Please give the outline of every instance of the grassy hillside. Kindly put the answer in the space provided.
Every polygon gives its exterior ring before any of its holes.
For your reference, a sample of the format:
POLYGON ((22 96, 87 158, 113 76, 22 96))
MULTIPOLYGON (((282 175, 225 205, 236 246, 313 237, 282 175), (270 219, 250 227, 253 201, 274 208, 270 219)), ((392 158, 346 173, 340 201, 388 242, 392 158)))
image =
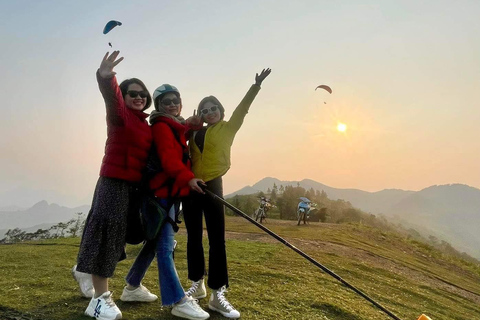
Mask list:
MULTIPOLYGON (((367 294, 402 319, 416 320, 420 314, 426 313, 434 320, 452 319, 461 320, 480 319, 480 266, 446 256, 427 246, 404 238, 398 235, 359 225, 312 224, 298 227, 291 221, 268 220, 266 226, 367 294)), ((229 270, 231 286, 227 298, 242 312, 242 319, 290 319, 361 320, 390 319, 387 315, 288 248, 275 240, 241 218, 227 216, 229 270)), ((0 319, 90 319, 82 314, 89 300, 81 298, 76 285, 70 274, 70 268, 75 262, 79 242, 79 238, 71 238, 0 246, 0 319)), ((172 316, 167 308, 162 308, 159 301, 149 304, 126 303, 116 300, 126 319, 179 319, 172 316)), ((119 299, 124 283, 123 279, 141 246, 128 246, 128 259, 119 264, 110 286, 114 292, 114 299, 119 299)), ((181 229, 177 237, 179 244, 176 253, 177 270, 184 286, 189 284, 186 275, 186 243, 185 230, 181 229)), ((158 295, 157 267, 153 264, 143 283, 158 295)), ((225 319, 212 311, 210 319, 225 319)), ((204 299, 200 304, 206 309, 208 302, 204 299)))

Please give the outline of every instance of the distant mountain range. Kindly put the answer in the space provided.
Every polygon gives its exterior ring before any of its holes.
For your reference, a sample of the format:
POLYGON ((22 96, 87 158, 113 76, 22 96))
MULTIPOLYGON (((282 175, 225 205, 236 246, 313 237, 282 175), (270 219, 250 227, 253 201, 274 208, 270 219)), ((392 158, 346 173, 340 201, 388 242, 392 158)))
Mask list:
MULTIPOLYGON (((40 228, 48 228, 51 226, 60 222, 66 222, 75 217, 77 212, 83 212, 86 216, 91 206, 82 206, 73 208, 69 208, 55 204, 56 203, 49 204, 44 200, 37 203, 30 208, 26 209, 15 208, 15 210, 9 211, 0 211, 0 240, 8 230, 8 229, 19 228, 28 232, 36 231, 40 228)), ((6 208, 1 209, 5 210, 6 208)))
MULTIPOLYGON (((307 190, 311 188, 326 192, 328 197, 333 200, 342 199, 351 203, 354 207, 373 214, 384 214, 391 222, 399 222, 408 227, 412 227, 426 236, 432 235, 451 244, 456 248, 480 259, 480 189, 461 184, 456 184, 432 186, 419 191, 408 191, 396 189, 387 189, 376 192, 368 192, 356 189, 341 189, 330 187, 307 178, 301 181, 282 181, 275 178, 267 177, 254 184, 243 188, 224 197, 229 198, 236 195, 253 194, 261 191, 265 192, 275 184, 279 186, 295 186, 299 185, 307 190)), ((54 203, 49 204, 45 201, 41 201, 27 209, 12 206, 0 208, 0 240, 4 235, 6 231, 17 227, 23 230, 45 228, 60 222, 65 222, 75 217, 77 212, 88 213, 90 206, 86 205, 73 208, 64 207, 54 203)))
POLYGON ((261 180, 252 186, 245 187, 224 197, 228 198, 238 195, 253 194, 261 191, 265 192, 275 184, 279 186, 297 186, 297 184, 306 189, 322 190, 326 192, 328 197, 333 200, 342 199, 350 202, 354 207, 373 214, 383 214, 392 221, 400 222, 406 226, 411 227, 448 242, 458 249, 480 259, 480 189, 461 184, 437 185, 429 187, 419 191, 408 191, 396 189, 387 189, 376 192, 368 192, 356 189, 343 189, 333 188, 309 179, 305 179, 301 181, 282 181, 275 178, 268 177, 261 180))
POLYGON ((29 186, 17 186, 0 192, 0 211, 16 211, 19 209, 29 208, 42 200, 46 200, 51 203, 56 203, 72 207, 79 206, 90 203, 93 195, 78 196, 79 192, 70 190, 70 192, 60 192, 46 188, 40 188, 29 186))

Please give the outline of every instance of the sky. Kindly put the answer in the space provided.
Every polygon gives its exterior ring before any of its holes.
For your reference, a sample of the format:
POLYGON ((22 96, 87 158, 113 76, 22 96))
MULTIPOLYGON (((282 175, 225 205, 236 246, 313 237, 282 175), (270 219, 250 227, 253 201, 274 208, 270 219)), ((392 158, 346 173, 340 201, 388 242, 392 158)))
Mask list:
POLYGON ((232 150, 232 167, 224 177, 224 193, 228 194, 267 177, 289 180, 311 179, 335 188, 354 188, 372 192, 388 189, 419 190, 434 185, 461 183, 480 188, 480 2, 476 0, 444 1, 353 1, 287 1, 283 0, 235 1, 128 1, 0 0, 0 93, 3 98, 0 121, 0 206, 16 205, 26 207, 42 199, 68 206, 90 204, 102 160, 106 136, 105 109, 95 78, 95 73, 106 51, 119 50, 124 59, 115 69, 119 81, 132 77, 142 78, 151 93, 164 82, 177 86, 182 94, 184 116, 190 116, 203 97, 214 94, 225 106, 227 120, 254 81, 255 74, 268 67, 272 69, 236 137, 232 150), (104 25, 111 19, 124 23, 106 35, 102 33, 104 25), (334 93, 314 89, 321 84, 329 85, 334 93), (346 132, 337 131, 338 122, 346 125, 346 132))

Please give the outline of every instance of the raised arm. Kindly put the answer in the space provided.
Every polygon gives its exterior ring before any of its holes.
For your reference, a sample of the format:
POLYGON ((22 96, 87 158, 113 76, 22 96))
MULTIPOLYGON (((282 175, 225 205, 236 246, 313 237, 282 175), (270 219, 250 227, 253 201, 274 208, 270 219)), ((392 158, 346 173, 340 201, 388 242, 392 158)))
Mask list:
POLYGON ((234 111, 228 123, 232 128, 234 132, 237 132, 241 126, 246 115, 247 114, 252 103, 259 91, 262 83, 265 79, 271 72, 271 68, 266 68, 261 71, 260 75, 256 72, 255 80, 255 84, 251 86, 248 92, 234 111))
POLYGON ((125 58, 122 57, 117 59, 120 51, 114 51, 110 56, 108 51, 103 58, 97 73, 97 81, 101 92, 105 102, 107 114, 107 122, 116 125, 121 125, 124 123, 125 111, 126 107, 124 102, 122 93, 119 87, 115 76, 116 74, 113 69, 117 65, 125 58))

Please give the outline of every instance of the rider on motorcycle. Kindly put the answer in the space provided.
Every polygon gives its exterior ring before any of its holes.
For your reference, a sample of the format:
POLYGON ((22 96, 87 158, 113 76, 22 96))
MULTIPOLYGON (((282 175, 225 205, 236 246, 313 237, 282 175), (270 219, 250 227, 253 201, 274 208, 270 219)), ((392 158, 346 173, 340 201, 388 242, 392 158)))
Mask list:
POLYGON ((299 218, 300 214, 305 214, 307 219, 308 219, 308 216, 311 209, 311 202, 308 198, 302 197, 300 197, 300 201, 297 207, 297 218, 299 218))
POLYGON ((270 204, 269 201, 271 201, 263 196, 260 199, 260 204, 259 208, 255 211, 254 215, 256 222, 259 218, 260 220, 261 223, 265 218, 266 221, 266 214, 269 209, 270 204))

